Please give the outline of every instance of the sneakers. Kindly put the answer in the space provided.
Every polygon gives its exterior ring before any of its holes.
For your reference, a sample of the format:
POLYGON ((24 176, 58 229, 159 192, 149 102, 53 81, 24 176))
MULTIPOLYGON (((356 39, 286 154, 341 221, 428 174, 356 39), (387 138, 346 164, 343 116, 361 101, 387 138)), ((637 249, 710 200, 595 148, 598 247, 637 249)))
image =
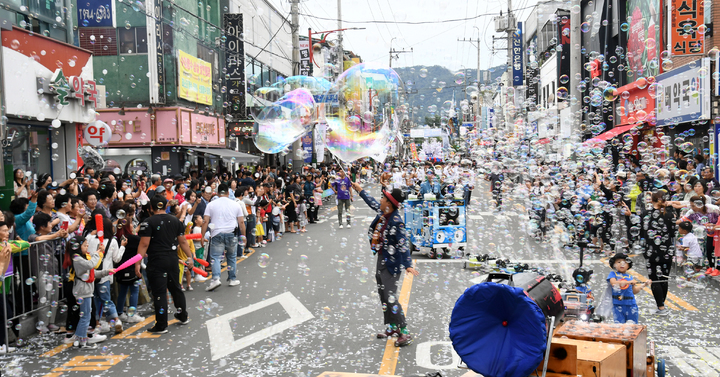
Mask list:
POLYGON ((232 287, 236 286, 240 284, 239 280, 235 279, 233 280, 231 280, 228 285, 231 287, 232 287))
POLYGON ((714 276, 720 276, 720 270, 716 269, 713 268, 713 270, 710 274, 710 276, 716 277, 714 276))
POLYGON ((139 323, 145 320, 145 317, 141 316, 136 314, 137 315, 130 316, 126 318, 128 319, 123 321, 123 322, 128 323, 139 323))
POLYGON ((351 228, 351 224, 349 223, 347 223, 347 228, 351 228))
POLYGON ((100 321, 99 324, 99 325, 96 329, 95 333, 101 334, 110 332, 112 329, 109 323, 104 321, 100 321))
POLYGON ((176 313, 174 314, 174 318, 178 320, 178 324, 181 325, 186 325, 190 322, 190 318, 189 317, 184 321, 181 320, 179 315, 180 314, 176 313))
POLYGON ((15 347, 11 347, 4 344, 2 345, 0 345, 0 354, 4 354, 11 353, 16 351, 16 349, 15 347))
POLYGON ((711 267, 710 267, 706 269, 704 273, 706 274, 704 275, 711 275, 711 273, 712 273, 714 269, 711 267))
POLYGON ((47 326, 43 326, 39 328, 38 327, 38 332, 42 334, 46 334, 49 333, 49 330, 47 326))
POLYGON ((408 334, 400 334, 400 335, 394 344, 397 347, 401 347, 406 346, 412 343, 412 336, 408 334))
POLYGON ((653 312, 653 314, 661 316, 664 316, 669 315, 670 311, 666 308, 662 309, 658 309, 653 312))
POLYGON ((98 334, 89 334, 88 339, 88 343, 99 343, 105 341, 107 338, 107 336, 98 334))
POLYGON ((156 327, 157 325, 147 330, 147 332, 155 334, 163 334, 168 333, 168 332, 167 328, 161 329, 159 329, 156 327))
POLYGON ((49 324, 47 327, 50 332, 56 332, 60 330, 60 327, 54 324, 49 324))
POLYGON ((93 350, 97 349, 97 345, 93 343, 90 343, 89 339, 81 341, 75 341, 74 346, 82 350, 93 350))
POLYGON ((206 291, 212 291, 221 286, 221 283, 219 279, 215 280, 215 279, 211 281, 209 285, 206 289, 206 291))
POLYGON ((339 229, 343 229, 343 225, 341 223, 339 226, 339 229))
POLYGON ((127 314, 123 313, 119 315, 119 319, 123 322, 129 322, 129 316, 128 318, 127 314))
POLYGON ((115 333, 117 335, 122 333, 123 331, 123 326, 122 322, 119 318, 117 319, 116 319, 114 327, 115 333))
POLYGON ((202 276, 198 274, 193 277, 193 281, 196 282, 201 283, 207 281, 207 278, 202 276))
POLYGON ((397 329, 386 328, 384 332, 376 334, 377 339, 385 339, 389 337, 396 337, 400 336, 400 331, 401 330, 397 329))
POLYGON ((65 344, 72 344, 77 340, 75 336, 72 334, 66 334, 66 335, 63 339, 62 343, 65 344))

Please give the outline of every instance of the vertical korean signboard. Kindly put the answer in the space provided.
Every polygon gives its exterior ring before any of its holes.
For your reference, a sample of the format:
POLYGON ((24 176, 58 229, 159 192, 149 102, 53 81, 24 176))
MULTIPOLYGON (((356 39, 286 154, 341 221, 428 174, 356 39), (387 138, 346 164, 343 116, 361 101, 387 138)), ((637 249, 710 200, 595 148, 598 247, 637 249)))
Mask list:
POLYGON ((244 42, 242 37, 243 29, 243 14, 223 14, 223 27, 225 34, 225 49, 226 87, 226 95, 228 106, 226 109, 226 114, 231 115, 234 120, 247 119, 245 100, 246 90, 245 78, 244 47, 244 42))
POLYGON ((310 42, 306 40, 299 42, 300 62, 300 75, 305 76, 310 76, 312 73, 312 66, 310 60, 310 42))
POLYGON ((512 50, 513 86, 519 86, 523 85, 524 80, 523 65, 524 54, 523 53, 523 41, 522 43, 523 35, 523 23, 518 21, 517 29, 513 35, 512 40, 512 50))
POLYGON ((148 0, 146 9, 147 13, 146 19, 147 33, 148 57, 150 80, 149 91, 151 103, 156 104, 162 104, 166 103, 165 88, 164 56, 163 39, 163 22, 158 20, 163 20, 161 0, 148 0))
POLYGON ((704 39, 707 28, 704 24, 704 6, 702 0, 671 0, 669 2, 671 7, 670 12, 671 15, 669 31, 673 55, 679 56, 683 55, 700 54, 704 53, 704 39))

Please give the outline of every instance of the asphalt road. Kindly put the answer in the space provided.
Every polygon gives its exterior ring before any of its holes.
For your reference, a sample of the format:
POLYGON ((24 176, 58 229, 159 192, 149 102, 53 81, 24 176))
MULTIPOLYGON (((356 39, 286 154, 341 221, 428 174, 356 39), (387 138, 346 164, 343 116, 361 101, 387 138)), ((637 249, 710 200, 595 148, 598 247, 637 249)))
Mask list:
MULTIPOLYGON (((473 376, 472 372, 457 368, 459 361, 449 341, 448 326, 454 303, 464 290, 480 280, 483 273, 463 268, 462 259, 431 259, 421 254, 413 254, 420 277, 404 278, 398 300, 409 303, 406 308, 410 330, 416 339, 412 345, 398 349, 386 341, 375 339, 375 333, 383 329, 381 308, 374 281, 375 261, 366 241, 366 230, 375 214, 358 198, 354 203, 352 229, 338 229, 336 212, 326 204, 319 224, 309 225, 307 233, 286 236, 240 261, 237 266, 241 286, 231 287, 224 285, 213 292, 204 292, 204 284, 195 284, 195 291, 186 293, 192 322, 187 326, 171 325, 169 334, 149 335, 143 331, 152 325, 152 318, 103 343, 94 351, 80 351, 59 346, 61 335, 45 335, 26 340, 24 350, 35 355, 2 357, 3 375, 32 376, 308 376, 343 376, 347 373, 409 376, 440 370, 447 376, 473 376)), ((711 280, 705 288, 681 288, 671 283, 669 307, 673 310, 668 318, 650 315, 655 303, 648 292, 639 294, 640 322, 648 326, 649 338, 657 344, 659 357, 666 359, 670 376, 717 376, 720 371, 720 350, 716 328, 720 283, 711 280)), ((484 183, 476 190, 468 212, 468 251, 522 261, 569 278, 579 261, 573 251, 560 248, 562 233, 551 230, 547 241, 540 243, 526 236, 526 217, 523 207, 508 194, 504 211, 495 213, 484 183)), ((610 269, 600 255, 589 255, 584 262, 596 272, 590 286, 601 292, 610 269)))

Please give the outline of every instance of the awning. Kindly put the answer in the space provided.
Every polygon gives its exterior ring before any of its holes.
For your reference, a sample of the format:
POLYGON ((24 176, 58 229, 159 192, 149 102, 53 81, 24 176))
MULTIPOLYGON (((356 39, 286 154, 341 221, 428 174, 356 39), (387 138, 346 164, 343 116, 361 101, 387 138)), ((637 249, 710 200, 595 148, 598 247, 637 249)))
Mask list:
POLYGON ((610 130, 596 136, 589 140, 597 140, 606 141, 624 133, 637 126, 634 122, 633 124, 625 125, 618 126, 610 130))
POLYGON ((193 151, 207 154, 211 154, 220 157, 225 160, 229 161, 233 158, 235 158, 235 162, 240 163, 257 163, 261 161, 262 157, 236 151, 228 149, 220 148, 216 149, 202 148, 192 148, 193 151))

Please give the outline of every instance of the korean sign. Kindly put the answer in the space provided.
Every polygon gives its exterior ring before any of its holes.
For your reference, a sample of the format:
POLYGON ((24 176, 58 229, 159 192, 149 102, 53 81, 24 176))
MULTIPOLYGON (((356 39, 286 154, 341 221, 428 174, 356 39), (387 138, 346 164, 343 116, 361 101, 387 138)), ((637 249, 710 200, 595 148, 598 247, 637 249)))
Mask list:
POLYGON ((203 61, 184 52, 178 49, 179 91, 178 89, 179 97, 202 104, 212 105, 212 70, 211 63, 203 61))
POLYGON ((61 105, 68 105, 70 100, 77 100, 82 107, 87 103, 91 104, 93 109, 96 107, 97 99, 97 91, 95 81, 89 80, 85 80, 80 77, 74 76, 66 77, 61 69, 56 69, 51 78, 49 85, 50 93, 56 96, 56 102, 61 105))
POLYGON ((671 0, 671 6, 670 35, 673 55, 681 55, 700 54, 704 53, 704 6, 702 1, 698 0, 671 0), (701 29, 698 28, 702 25, 701 29))
POLYGON ((107 143, 111 140, 112 132, 110 128, 105 122, 97 120, 87 125, 84 130, 84 137, 86 141, 90 144, 94 146, 99 146, 107 143))
POLYGON ((247 119, 246 111, 245 98, 246 86, 245 82, 244 43, 242 36, 243 30, 243 14, 223 14, 223 27, 225 34, 225 43, 226 59, 225 64, 226 72, 226 95, 228 106, 226 109, 226 114, 231 115, 234 120, 247 119))
POLYGON ((78 20, 79 26, 86 27, 113 27, 113 9, 111 0, 86 0, 77 3, 78 20))
POLYGON ((663 92, 658 91, 657 99, 657 125, 664 125, 699 120, 705 120, 710 119, 710 65, 709 58, 704 58, 694 63, 691 63, 663 74, 656 76, 657 80, 663 92))
POLYGON ((310 42, 306 40, 299 42, 300 56, 300 75, 306 76, 310 76, 312 73, 312 64, 310 61, 310 42))
POLYGON ((513 86, 519 86, 523 85, 524 80, 523 65, 524 54, 523 53, 523 41, 522 43, 523 35, 523 22, 518 22, 517 26, 517 30, 513 33, 512 40, 512 58, 513 82, 513 86))

